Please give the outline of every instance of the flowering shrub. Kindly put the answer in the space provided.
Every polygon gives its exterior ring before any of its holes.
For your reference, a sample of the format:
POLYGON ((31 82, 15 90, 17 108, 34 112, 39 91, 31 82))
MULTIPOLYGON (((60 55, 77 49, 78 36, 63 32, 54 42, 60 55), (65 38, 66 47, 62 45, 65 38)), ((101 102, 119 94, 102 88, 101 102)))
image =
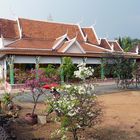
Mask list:
POLYGON ((75 77, 79 78, 83 80, 84 80, 89 77, 93 75, 94 69, 93 69, 90 67, 86 67, 86 63, 82 63, 77 66, 78 68, 78 70, 74 72, 75 77))
POLYGON ((82 79, 83 81, 83 83, 79 85, 65 85, 61 88, 59 92, 63 92, 59 98, 59 99, 52 98, 51 95, 47 100, 49 107, 48 113, 50 113, 53 111, 55 111, 57 115, 57 119, 56 120, 60 121, 61 125, 61 128, 55 131, 54 134, 58 134, 61 135, 61 139, 67 139, 66 134, 67 130, 68 131, 72 132, 74 140, 78 140, 77 130, 81 129, 95 125, 98 121, 99 122, 101 114, 101 108, 97 102, 97 98, 94 91, 94 87, 93 83, 89 82, 88 83, 84 80, 93 74, 93 69, 89 67, 86 67, 86 65, 82 63, 81 65, 78 65, 79 71, 77 71, 75 72, 75 76, 82 79))
POLYGON ((34 106, 32 111, 32 115, 34 114, 39 98, 39 97, 45 93, 43 87, 42 89, 43 84, 44 86, 45 84, 50 82, 51 81, 47 78, 46 77, 43 71, 39 70, 32 70, 27 74, 31 75, 29 77, 25 82, 25 87, 30 89, 31 90, 32 98, 33 96, 34 106), (39 76, 36 76, 37 75, 39 76))

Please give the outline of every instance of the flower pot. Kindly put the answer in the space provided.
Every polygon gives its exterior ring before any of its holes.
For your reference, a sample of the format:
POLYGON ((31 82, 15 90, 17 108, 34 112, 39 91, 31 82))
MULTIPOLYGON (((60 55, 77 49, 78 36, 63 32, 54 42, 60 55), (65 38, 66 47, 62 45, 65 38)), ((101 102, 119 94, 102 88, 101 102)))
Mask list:
POLYGON ((38 123, 41 124, 46 124, 47 123, 46 116, 47 115, 38 115, 38 123))
POLYGON ((35 114, 28 113, 24 116, 26 117, 24 118, 27 122, 28 123, 32 125, 37 124, 38 120, 37 122, 37 115, 35 114))

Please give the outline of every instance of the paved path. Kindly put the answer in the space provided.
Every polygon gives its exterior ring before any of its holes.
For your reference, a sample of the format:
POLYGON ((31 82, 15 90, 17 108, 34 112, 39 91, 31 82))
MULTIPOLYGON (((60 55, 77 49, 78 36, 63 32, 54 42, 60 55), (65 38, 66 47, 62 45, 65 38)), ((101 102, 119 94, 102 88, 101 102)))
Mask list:
MULTIPOLYGON (((98 95, 107 94, 119 92, 124 91, 124 89, 121 89, 117 88, 117 87, 114 81, 110 81, 112 82, 101 82, 96 84, 95 87, 95 93, 98 95)), ((24 95, 17 96, 15 99, 19 101, 23 101, 32 102, 32 98, 31 94, 22 94, 24 95)), ((132 86, 128 89, 125 90, 140 90, 140 87, 136 89, 134 85, 132 88, 132 86)), ((45 99, 46 97, 47 96, 42 96, 39 101, 41 101, 45 99)), ((19 91, 15 89, 11 91, 13 92, 13 94, 18 92, 19 91)), ((5 92, 1 91, 0 92, 2 94, 5 92)))

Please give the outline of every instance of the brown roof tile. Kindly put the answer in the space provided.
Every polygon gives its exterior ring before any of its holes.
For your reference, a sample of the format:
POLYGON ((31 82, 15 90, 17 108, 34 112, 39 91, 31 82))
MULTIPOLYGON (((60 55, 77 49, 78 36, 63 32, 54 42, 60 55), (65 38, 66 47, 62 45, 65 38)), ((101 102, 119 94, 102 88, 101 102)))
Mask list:
POLYGON ((100 47, 111 50, 111 47, 108 41, 106 40, 108 39, 101 39, 100 46, 100 47))
POLYGON ((2 34, 4 38, 16 39, 19 38, 19 34, 17 22, 12 20, 4 19, 0 19, 0 34, 2 34))
POLYGON ((52 49, 53 45, 55 40, 42 40, 28 39, 21 39, 19 40, 18 40, 13 43, 10 43, 12 44, 5 46, 8 47, 13 48, 17 48, 20 49, 18 48, 33 49, 52 49))
POLYGON ((23 48, 24 49, 18 49, 13 48, 9 49, 4 49, 0 51, 0 54, 10 54, 21 55, 32 56, 36 55, 45 56, 61 56, 59 57, 67 56, 82 57, 102 57, 107 56, 107 58, 109 54, 101 53, 89 53, 85 54, 73 53, 61 53, 45 50, 34 50, 36 49, 32 50, 28 50, 23 48))
POLYGON ((110 45, 113 45, 114 47, 114 51, 118 51, 122 52, 122 50, 118 42, 116 41, 108 41, 110 45))
POLYGON ((86 43, 81 43, 80 45, 82 46, 85 51, 85 52, 92 53, 98 53, 105 52, 109 52, 109 51, 101 48, 95 45, 90 44, 86 43))
POLYGON ((27 38, 48 39, 55 39, 65 34, 66 33, 68 33, 68 37, 71 39, 75 37, 77 34, 77 39, 80 41, 84 41, 80 27, 77 25, 66 24, 60 23, 49 22, 41 21, 30 20, 26 19, 21 19, 20 17, 19 22, 20 20, 20 25, 22 29, 22 31, 23 37, 27 38))
POLYGON ((87 35, 87 42, 92 44, 99 45, 99 42, 95 32, 94 33, 94 29, 90 28, 82 28, 83 34, 84 32, 85 38, 87 35))

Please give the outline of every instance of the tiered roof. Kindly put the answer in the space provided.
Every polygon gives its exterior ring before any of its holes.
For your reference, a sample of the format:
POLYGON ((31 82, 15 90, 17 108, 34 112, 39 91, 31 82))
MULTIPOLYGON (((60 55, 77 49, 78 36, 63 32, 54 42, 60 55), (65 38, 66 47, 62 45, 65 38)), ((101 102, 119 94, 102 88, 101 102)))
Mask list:
POLYGON ((12 54, 39 55, 61 55, 61 56, 65 55, 76 56, 99 57, 103 57, 106 55, 115 53, 116 54, 118 52, 123 54, 124 53, 119 44, 117 41, 109 41, 106 39, 99 39, 93 27, 89 27, 81 28, 80 25, 76 24, 56 23, 57 22, 43 21, 32 20, 20 18, 16 21, 3 19, 0 19, 0 34, 6 39, 11 39, 15 41, 1 48, 0 53, 8 54, 12 54))

